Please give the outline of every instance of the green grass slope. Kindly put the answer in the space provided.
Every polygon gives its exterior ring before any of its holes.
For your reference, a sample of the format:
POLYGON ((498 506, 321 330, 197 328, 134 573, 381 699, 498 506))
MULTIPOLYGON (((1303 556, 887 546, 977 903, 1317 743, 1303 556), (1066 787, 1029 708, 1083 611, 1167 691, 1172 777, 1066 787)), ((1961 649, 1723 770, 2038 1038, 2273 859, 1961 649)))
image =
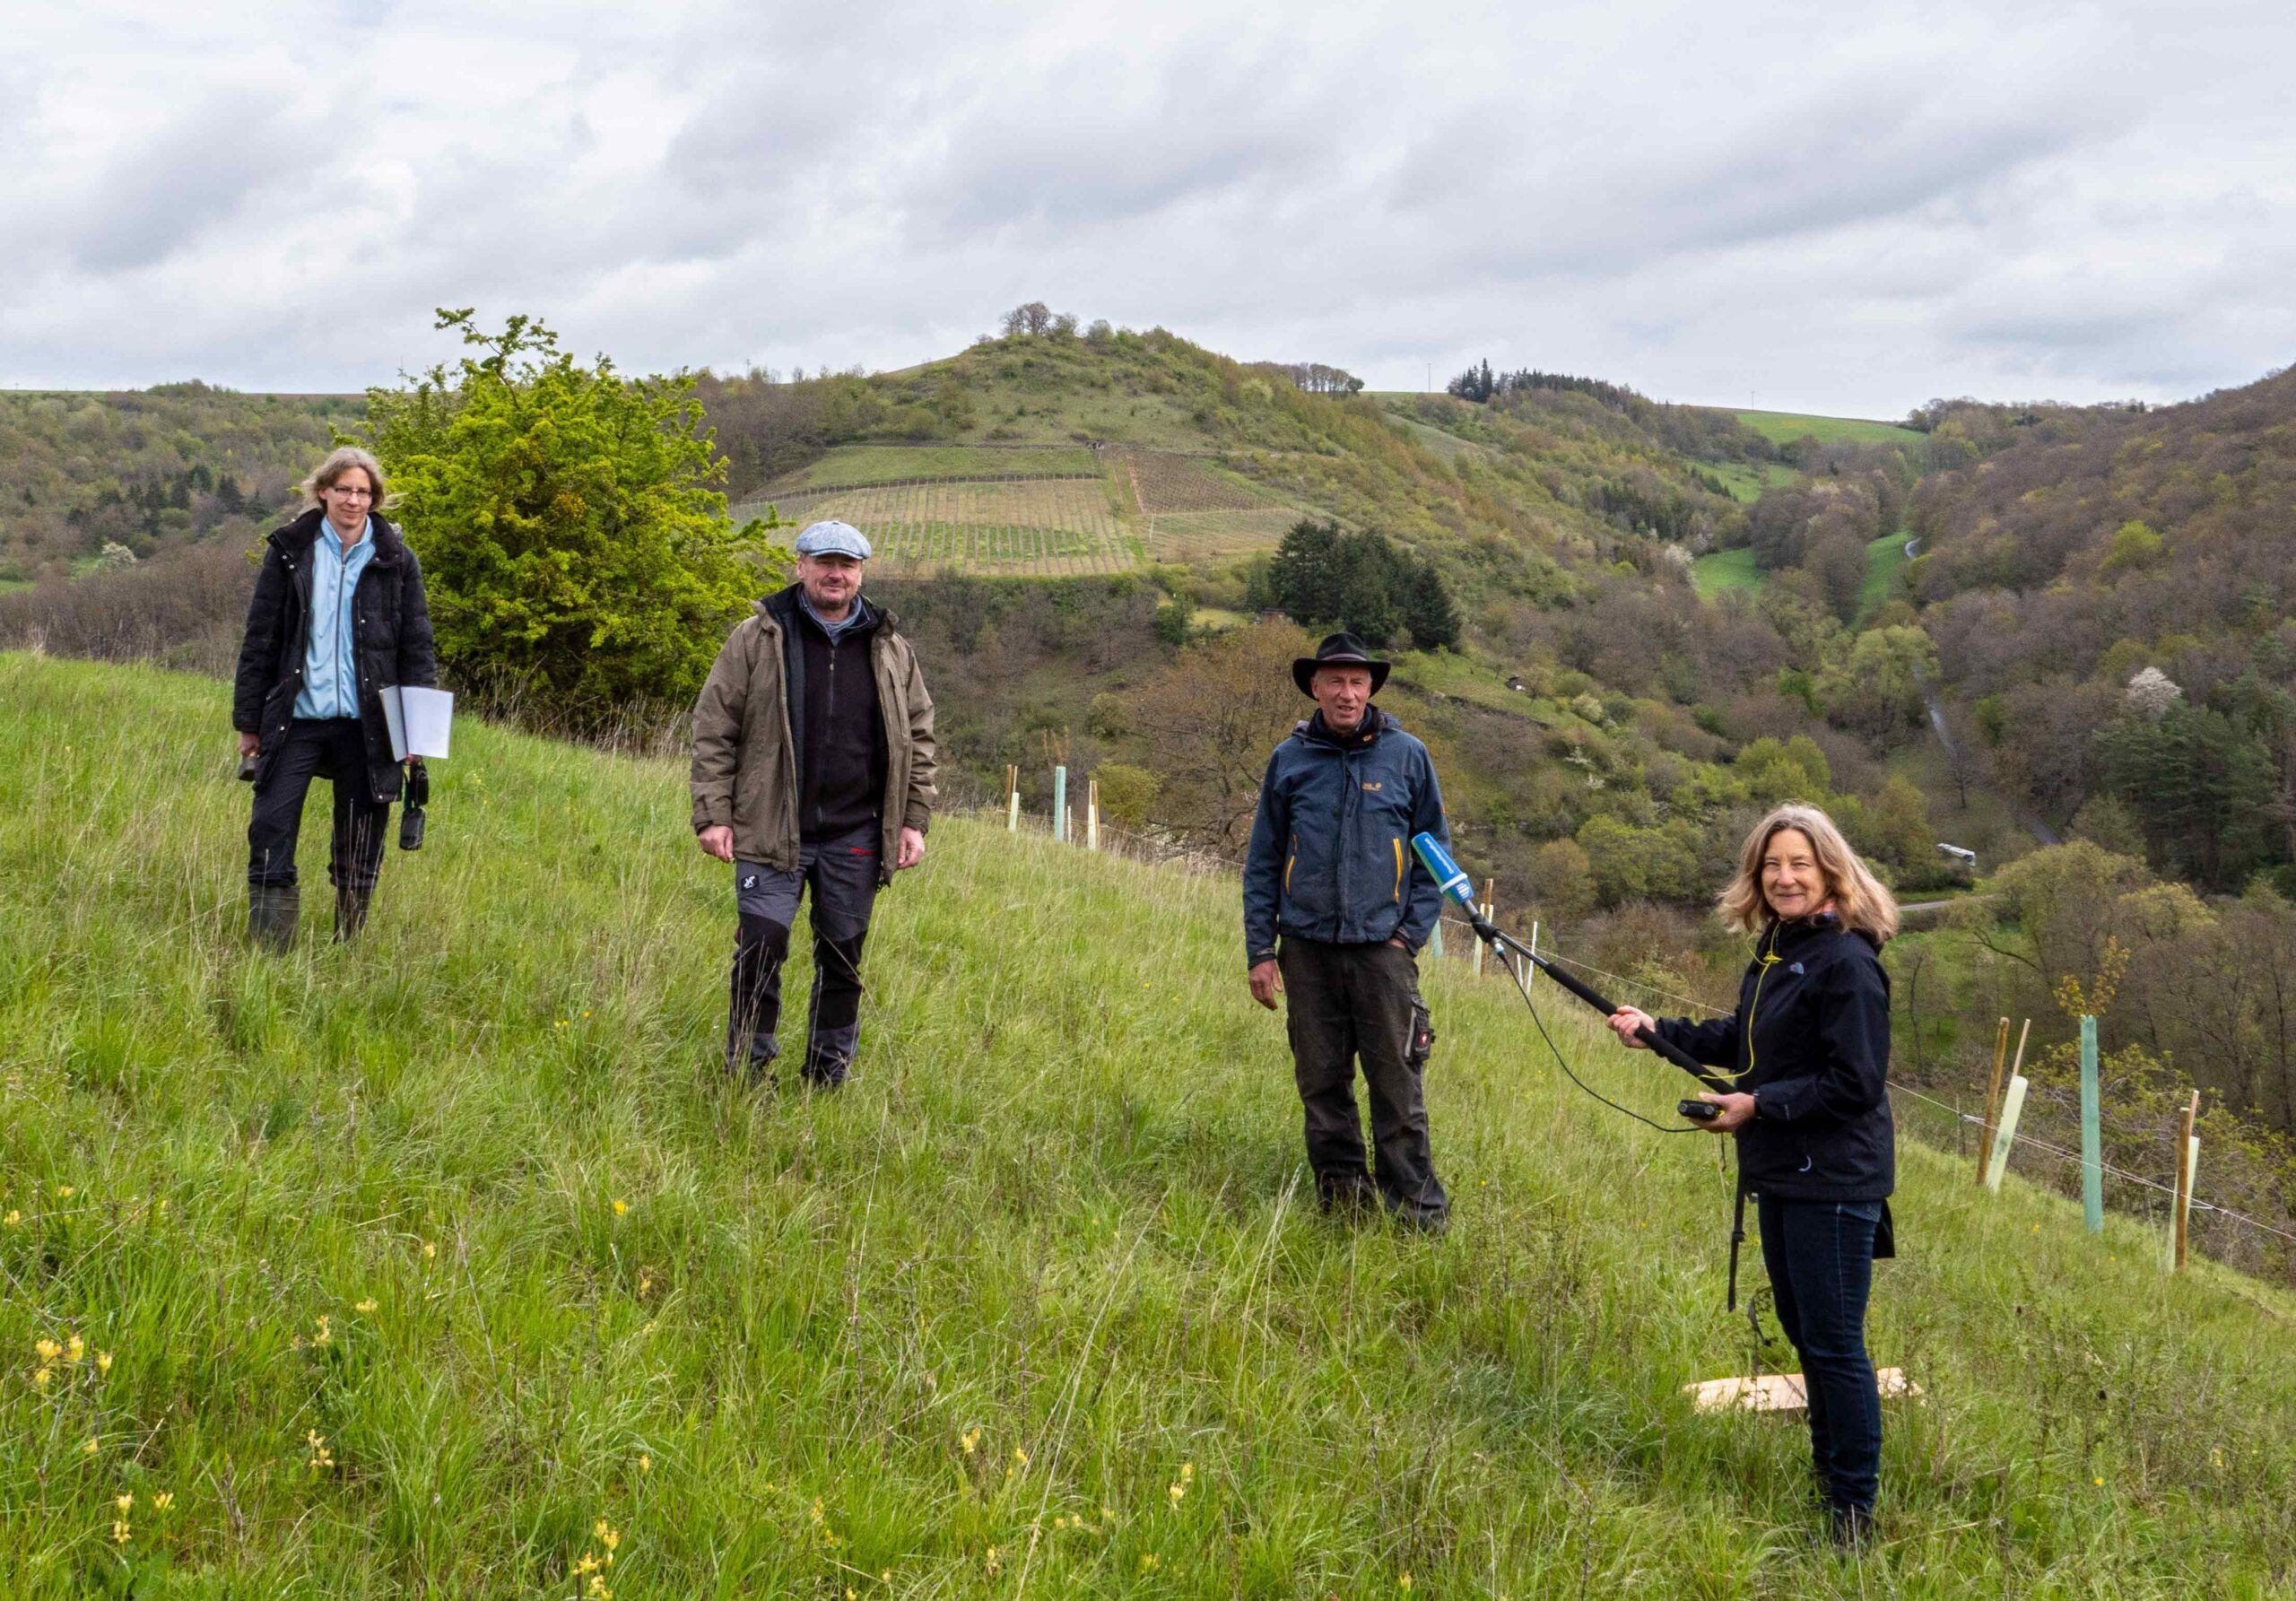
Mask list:
MULTIPOLYGON (((2167 1279, 2153 1235, 2118 1222, 2092 1243, 2068 1206, 2017 1185, 1987 1201, 1958 1163, 1909 1148, 1898 1211, 1904 1258, 1880 1271, 1874 1345, 1929 1393, 1889 1413, 1884 1547, 1856 1563, 1811 1547, 1796 1421, 1692 1414, 1678 1387, 1747 1365, 1746 1326, 1720 1312, 1725 1179, 1702 1136, 1661 1137, 1570 1092, 1527 1040, 1518 1002, 1451 962, 1426 983, 1441 1038, 1429 1080, 1437 1153, 1457 1206, 1443 1240, 1326 1224, 1301 1198, 1298 1115, 1279 1024, 1243 995, 1233 886, 944 820, 926 866, 884 897, 872 944, 862 1079, 837 1099, 728 1088, 712 1068, 732 923, 726 873, 691 848, 679 762, 619 759, 466 725, 439 779, 426 850, 392 857, 368 939, 258 960, 239 944, 245 789, 230 781, 224 691, 195 678, 0 657, 0 1595, 574 1596, 596 1575, 619 1597, 1425 1594, 2263 1596, 2296 1579, 2296 1401, 2285 1313, 2214 1268, 2167 1279)), ((1594 1083, 1652 1112, 1678 1092, 1649 1062, 1602 1045, 1555 1004, 1548 1022, 1594 1083)), ((324 839, 306 838, 306 882, 323 885, 324 839)))
POLYGON ((1806 437, 1813 437, 1823 444, 1843 443, 1862 444, 1906 443, 1925 439, 1920 431, 1886 422, 1757 410, 1736 410, 1729 413, 1778 444, 1789 444, 1806 437))
MULTIPOLYGON (((1693 586, 1702 598, 1711 599, 1728 590, 1757 591, 1769 576, 1756 566, 1752 548, 1740 547, 1697 557, 1691 565, 1693 586)), ((1902 531, 1868 542, 1866 571, 1861 592, 1859 615, 1869 615, 1897 593, 1895 584, 1906 561, 1904 547, 1909 535, 1902 531)))

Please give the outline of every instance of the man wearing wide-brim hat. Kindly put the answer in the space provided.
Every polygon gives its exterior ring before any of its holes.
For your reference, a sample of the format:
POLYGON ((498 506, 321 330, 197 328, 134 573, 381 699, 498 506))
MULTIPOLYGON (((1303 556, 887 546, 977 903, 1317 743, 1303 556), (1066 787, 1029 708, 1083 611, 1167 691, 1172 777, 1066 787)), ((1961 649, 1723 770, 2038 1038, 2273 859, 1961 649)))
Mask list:
POLYGON ((727 1065, 734 1073, 766 1077, 779 1052, 780 976, 801 895, 810 895, 814 969, 803 1076, 816 1087, 833 1087, 849 1077, 858 1046, 862 951, 877 890, 921 860, 936 790, 934 708, 913 650, 891 615, 859 594, 871 544, 859 530, 837 520, 809 526, 796 541, 797 582, 759 602, 722 648, 695 707, 691 822, 701 849, 734 867, 739 927, 730 983, 727 1065))
POLYGON ((1375 1196, 1398 1219, 1439 1230, 1448 1216, 1448 1198, 1434 1172, 1422 1078, 1434 1038, 1416 984, 1415 955, 1436 925, 1440 894, 1410 845, 1421 831, 1449 842, 1439 787, 1427 748, 1371 702, 1389 672, 1354 633, 1338 632, 1293 664, 1293 679, 1318 707, 1272 754, 1259 796, 1242 886, 1248 979, 1253 998, 1273 1010, 1281 993, 1305 1117, 1306 1148, 1324 1209, 1353 1208, 1375 1196), (1369 1094, 1375 1163, 1368 1162, 1352 1085, 1359 1059, 1369 1094))

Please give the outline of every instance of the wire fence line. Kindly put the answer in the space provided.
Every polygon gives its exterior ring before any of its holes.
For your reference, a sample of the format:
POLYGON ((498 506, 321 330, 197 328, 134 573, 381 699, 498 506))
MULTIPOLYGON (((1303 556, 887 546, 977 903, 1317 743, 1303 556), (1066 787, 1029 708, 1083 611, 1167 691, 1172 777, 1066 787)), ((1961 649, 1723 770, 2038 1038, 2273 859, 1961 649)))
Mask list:
MULTIPOLYGON (((1101 849, 1133 859, 1175 866, 1203 874, 1242 872, 1246 862, 1213 848, 1184 844, 1164 836, 1121 828, 1101 822, 1097 829, 1101 849)), ((1585 975, 1679 1005, 1704 1016, 1722 1016, 1733 1010, 1670 990, 1646 979, 1612 972, 1553 949, 1541 949, 1538 955, 1585 975)), ((2195 1194, 2187 1203, 2191 1211, 2213 1215, 2231 1224, 2296 1244, 2296 1233, 2239 1211, 2204 1200, 2195 1194)), ((1894 1079, 1887 1079, 1888 1090, 1943 1110, 1959 1125, 1983 1128, 1985 1118, 1894 1079)), ((2113 1164, 2100 1162, 2100 1172, 2118 1181, 2174 1198, 2175 1188, 2113 1164)), ((2012 1147, 2026 1147, 2077 1166, 2083 1162, 2082 1155, 2027 1132, 2018 1133, 2012 1147)), ((1437 926, 1473 944, 1476 937, 1466 920, 1441 912, 1437 926)), ((1031 833, 1051 835, 1051 819, 1023 814, 1017 821, 1031 833)), ((1004 808, 984 806, 970 812, 986 821, 1011 823, 1011 814, 1004 808)), ((2045 1086, 2036 1086, 2036 1097, 2063 1111, 2068 1108, 2045 1086)), ((1492 959, 1501 972, 1513 959, 1502 954, 1492 959)), ((1079 831, 1072 825, 1067 842, 1083 844, 1079 831)))

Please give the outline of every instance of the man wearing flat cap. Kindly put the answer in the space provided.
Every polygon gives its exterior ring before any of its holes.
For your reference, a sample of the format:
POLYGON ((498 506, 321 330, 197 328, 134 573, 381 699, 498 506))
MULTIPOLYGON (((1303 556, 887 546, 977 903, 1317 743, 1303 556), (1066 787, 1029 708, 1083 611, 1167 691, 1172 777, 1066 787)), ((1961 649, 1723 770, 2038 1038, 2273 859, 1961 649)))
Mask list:
POLYGON ((1434 1037, 1416 985, 1415 955, 1436 925, 1440 895, 1410 845, 1421 831, 1449 842, 1439 788, 1427 748, 1370 702, 1389 672, 1353 633, 1328 635, 1312 657, 1294 660, 1293 679, 1318 707, 1273 753, 1260 791, 1242 886, 1248 981, 1253 998, 1272 1010, 1283 995, 1297 1085, 1304 1105, 1307 1153, 1324 1210, 1361 1208, 1374 1196, 1398 1220, 1439 1231, 1448 1217, 1448 1198, 1433 1170, 1422 1078, 1434 1037), (1369 1096, 1375 1164, 1369 1167, 1352 1084, 1359 1058, 1369 1096))
POLYGON ((722 648, 695 708, 691 822, 701 850, 733 867, 739 925, 731 977, 726 1057, 729 1072, 765 1079, 779 1052, 780 978, 801 894, 810 893, 814 964, 804 1079, 831 1089, 850 1077, 858 1043, 862 951, 877 890, 921 860, 936 789, 934 708, 913 651, 892 616, 859 595, 871 544, 857 528, 835 520, 809 526, 796 540, 797 582, 758 603, 722 648))

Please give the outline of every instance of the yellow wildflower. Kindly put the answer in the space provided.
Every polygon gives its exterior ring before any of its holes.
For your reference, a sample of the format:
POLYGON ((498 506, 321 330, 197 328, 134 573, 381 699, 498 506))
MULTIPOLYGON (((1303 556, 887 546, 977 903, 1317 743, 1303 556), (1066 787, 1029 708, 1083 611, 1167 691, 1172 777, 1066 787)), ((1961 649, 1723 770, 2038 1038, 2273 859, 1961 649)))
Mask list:
POLYGON ((378 1303, 374 1298, 367 1298, 354 1304, 354 1311, 363 1315, 373 1313, 378 1308, 378 1303))
POLYGON ((32 1379, 37 1388, 46 1389, 52 1379, 52 1369, 44 1365, 37 1370, 32 1379))
POLYGON ((158 1492, 151 1497, 151 1506, 156 1511, 163 1512, 170 1510, 174 1499, 172 1492, 158 1492))
POLYGON ((115 1520, 112 1528, 111 1538, 115 1544, 125 1545, 131 1538, 130 1526, 126 1518, 115 1520))
POLYGON ((81 1448, 83 1455, 92 1457, 100 1451, 100 1440, 98 1437, 91 1436, 81 1448))
POLYGON ((435 1242, 424 1241, 422 1246, 422 1255, 426 1260, 435 1258, 437 1253, 435 1242))
POLYGON ((85 1351, 84 1342, 82 1336, 75 1333, 68 1337, 65 1351, 67 1361, 75 1365, 83 1360, 85 1351))
POLYGON ((100 1372, 108 1373, 112 1366, 113 1361, 112 1353, 107 1352, 98 1352, 96 1358, 96 1365, 100 1372))
POLYGON ((22 1213, 16 1209, 11 1209, 5 1214, 4 1221, 6 1225, 12 1227, 20 1225, 22 1220, 22 1213))
POLYGON ((586 1552, 574 1565, 574 1571, 577 1576, 585 1576, 597 1570, 600 1565, 599 1560, 594 1553, 586 1552))
POLYGON ((35 1341, 35 1351, 44 1364, 52 1363, 64 1349, 58 1343, 49 1338, 42 1337, 35 1341))
POLYGON ((640 1473, 650 1473, 653 1463, 650 1454, 641 1453, 638 1459, 640 1473))
POLYGON ((124 1492, 115 1497, 115 1505, 121 1513, 125 1514, 133 1509, 134 1496, 132 1492, 124 1492))
POLYGON ((961 1444, 965 1454, 971 1455, 975 1453, 982 1431, 978 1426, 965 1432, 961 1438, 961 1444))
POLYGON ((1398 1583, 1401 1589, 1407 1592, 1413 1588, 1413 1581, 1412 1575, 1408 1571, 1405 1571, 1400 1576, 1398 1583))
POLYGON ((998 1574, 1001 1567, 1000 1552, 997 1546, 992 1545, 987 1548, 985 1565, 987 1576, 993 1578, 998 1574))
POLYGON ((1140 1571, 1143 1574, 1153 1571, 1161 1566, 1160 1560, 1152 1552, 1142 1555, 1140 1562, 1140 1571))
POLYGON ((55 1192, 58 1198, 66 1199, 72 1198, 76 1192, 74 1187, 68 1185, 58 1185, 55 1192))
POLYGON ((613 1203, 613 1210, 617 1216, 626 1215, 628 1209, 628 1204, 625 1199, 616 1198, 613 1203))
POLYGON ((331 1343, 332 1338, 329 1318, 326 1315, 318 1315, 315 1320, 316 1331, 312 1337, 311 1343, 316 1345, 326 1345, 331 1343))
POLYGON ((1022 1466, 1026 1466, 1030 1459, 1027 1452, 1017 1446, 1013 1452, 1015 1463, 1022 1466))

